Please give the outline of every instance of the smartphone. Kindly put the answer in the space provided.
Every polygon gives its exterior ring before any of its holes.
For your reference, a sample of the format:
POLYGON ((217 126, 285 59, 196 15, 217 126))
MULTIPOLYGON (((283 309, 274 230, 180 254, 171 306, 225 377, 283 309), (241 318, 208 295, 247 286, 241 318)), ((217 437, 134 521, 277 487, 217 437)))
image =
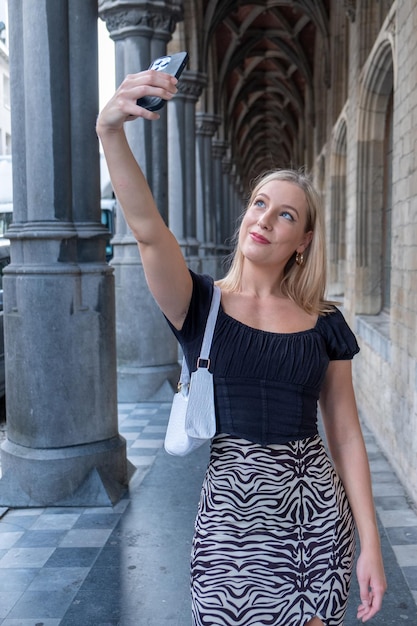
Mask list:
MULTIPOLYGON (((155 70, 164 72, 179 78, 187 63, 189 58, 187 52, 182 52, 167 56, 160 57, 153 61, 149 68, 155 70)), ((145 108, 150 111, 156 111, 162 108, 166 102, 166 101, 159 97, 151 96, 145 96, 137 100, 138 105, 145 108)))

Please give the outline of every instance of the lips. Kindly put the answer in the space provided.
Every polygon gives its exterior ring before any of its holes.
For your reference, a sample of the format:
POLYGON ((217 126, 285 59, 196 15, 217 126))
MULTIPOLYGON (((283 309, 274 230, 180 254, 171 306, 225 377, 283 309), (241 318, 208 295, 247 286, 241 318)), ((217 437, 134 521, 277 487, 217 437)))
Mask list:
POLYGON ((253 241, 254 241, 261 244, 268 244, 271 242, 270 241, 261 235, 255 232, 250 232, 249 234, 253 241))

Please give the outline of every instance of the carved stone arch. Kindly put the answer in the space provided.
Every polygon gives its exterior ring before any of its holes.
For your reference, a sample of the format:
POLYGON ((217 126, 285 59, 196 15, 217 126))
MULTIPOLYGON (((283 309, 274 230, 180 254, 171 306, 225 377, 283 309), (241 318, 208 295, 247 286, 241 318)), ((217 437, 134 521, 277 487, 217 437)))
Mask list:
POLYGON ((342 295, 344 291, 346 254, 346 219, 347 205, 346 188, 347 166, 347 118, 344 110, 334 129, 331 147, 330 164, 330 209, 327 227, 329 246, 329 290, 332 295, 342 295))
POLYGON ((384 203, 385 169, 384 157, 385 149, 386 116, 394 85, 393 39, 386 30, 377 41, 373 51, 365 65, 359 103, 358 137, 357 204, 356 238, 357 278, 356 282, 357 288, 356 300, 357 304, 357 313, 370 314, 377 314, 381 311, 382 295, 382 269, 381 265, 382 251, 382 219, 384 203))

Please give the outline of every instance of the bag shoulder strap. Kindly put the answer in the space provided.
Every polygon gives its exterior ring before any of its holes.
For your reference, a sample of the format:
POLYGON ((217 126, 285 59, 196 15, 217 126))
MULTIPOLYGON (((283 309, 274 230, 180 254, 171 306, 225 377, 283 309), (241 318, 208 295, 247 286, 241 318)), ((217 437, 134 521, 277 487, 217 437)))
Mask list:
POLYGON ((207 321, 204 335, 200 354, 200 358, 204 360, 208 360, 210 352, 213 335, 220 303, 221 296, 221 292, 220 288, 214 285, 212 299, 207 321))
MULTIPOLYGON (((214 285, 211 303, 206 325, 199 359, 208 360, 210 352, 212 340, 221 298, 221 291, 218 286, 214 285)), ((183 357, 181 374, 178 387, 181 387, 190 383, 190 373, 185 357, 183 357)))

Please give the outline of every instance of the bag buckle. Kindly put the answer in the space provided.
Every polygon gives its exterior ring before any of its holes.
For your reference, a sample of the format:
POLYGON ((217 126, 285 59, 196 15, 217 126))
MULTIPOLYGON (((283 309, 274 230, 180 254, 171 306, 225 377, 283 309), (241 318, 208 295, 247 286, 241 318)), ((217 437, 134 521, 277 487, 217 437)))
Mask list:
POLYGON ((209 369, 210 365, 210 359, 202 359, 200 356, 197 361, 197 368, 203 367, 209 369))

